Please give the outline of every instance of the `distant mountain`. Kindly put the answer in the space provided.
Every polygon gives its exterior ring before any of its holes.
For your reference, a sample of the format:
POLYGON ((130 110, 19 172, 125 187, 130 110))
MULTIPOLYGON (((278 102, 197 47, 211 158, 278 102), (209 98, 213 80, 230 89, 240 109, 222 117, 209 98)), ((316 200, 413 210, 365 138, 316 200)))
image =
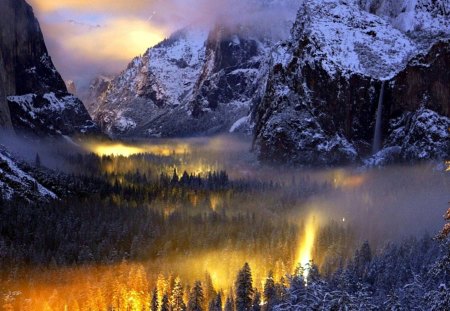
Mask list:
POLYGON ((228 131, 235 122, 249 115, 250 108, 260 99, 268 72, 268 67, 266 61, 273 42, 267 37, 255 35, 245 29, 229 29, 219 26, 210 31, 188 28, 181 30, 148 51, 141 57, 135 58, 125 71, 111 81, 95 79, 92 89, 94 95, 90 101, 98 104, 90 105, 94 118, 105 132, 115 137, 132 136, 150 137, 169 136, 185 136, 195 134, 209 134, 228 131))
POLYGON ((263 161, 312 165, 340 164, 359 161, 374 153, 378 153, 366 163, 371 164, 398 161, 436 158, 441 159, 449 156, 450 140, 448 129, 450 125, 450 40, 450 14, 443 2, 433 1, 307 0, 303 3, 292 31, 292 38, 276 47, 271 54, 272 67, 264 98, 254 111, 255 133, 255 148, 263 161))
POLYGON ((62 78, 55 68, 48 53, 39 24, 34 15, 31 7, 23 0, 1 0, 0 6, 0 126, 18 131, 22 131, 34 135, 70 135, 78 133, 85 133, 98 132, 97 128, 79 99, 69 94, 62 78))

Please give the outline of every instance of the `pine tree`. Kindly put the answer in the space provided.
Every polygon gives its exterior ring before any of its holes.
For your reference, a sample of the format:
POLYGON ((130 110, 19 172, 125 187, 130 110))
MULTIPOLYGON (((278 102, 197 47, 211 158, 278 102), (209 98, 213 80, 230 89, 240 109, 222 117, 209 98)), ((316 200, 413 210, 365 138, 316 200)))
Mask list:
POLYGON ((151 300, 150 309, 152 311, 158 311, 159 304, 158 301, 158 292, 156 288, 154 288, 152 292, 152 296, 151 300))
POLYGON ((254 298, 253 297, 252 307, 252 311, 261 311, 261 295, 257 289, 255 289, 254 298))
POLYGON ((204 301, 205 305, 204 306, 204 310, 208 309, 209 304, 212 300, 216 298, 216 292, 213 285, 212 279, 209 273, 205 273, 205 277, 203 285, 204 301))
POLYGON ((200 281, 196 281, 191 291, 189 300, 188 305, 188 311, 203 311, 204 300, 203 291, 202 285, 200 281))
POLYGON ((172 311, 181 311, 185 310, 186 307, 183 300, 183 288, 181 283, 181 279, 177 276, 175 279, 171 297, 170 302, 172 311))
POLYGON ((160 311, 170 311, 169 300, 167 293, 166 292, 163 296, 161 304, 161 307, 160 311))
POLYGON ((209 305, 209 311, 222 311, 222 293, 218 293, 214 299, 212 299, 209 305))
POLYGON ((274 272, 270 271, 265 283, 264 288, 264 292, 263 292, 265 303, 266 301, 266 308, 268 311, 272 310, 276 303, 277 302, 276 291, 275 283, 273 277, 273 273, 274 272))
POLYGON ((236 290, 236 301, 235 303, 236 307, 236 311, 250 311, 252 307, 253 294, 254 292, 252 284, 252 279, 251 270, 249 264, 245 263, 244 267, 239 271, 236 282, 235 286, 236 290))
POLYGON ((224 306, 224 311, 234 311, 234 302, 232 298, 230 297, 229 296, 226 300, 225 307, 224 306))

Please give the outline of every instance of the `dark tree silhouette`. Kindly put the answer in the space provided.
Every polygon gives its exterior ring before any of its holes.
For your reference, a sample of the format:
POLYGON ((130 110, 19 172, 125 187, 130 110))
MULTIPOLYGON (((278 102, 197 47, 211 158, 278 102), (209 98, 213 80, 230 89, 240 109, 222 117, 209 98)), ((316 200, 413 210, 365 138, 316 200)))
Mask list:
POLYGON ((236 291, 236 311, 249 311, 252 309, 252 305, 254 290, 253 291, 251 270, 249 264, 247 262, 240 271, 239 271, 235 285, 236 291))

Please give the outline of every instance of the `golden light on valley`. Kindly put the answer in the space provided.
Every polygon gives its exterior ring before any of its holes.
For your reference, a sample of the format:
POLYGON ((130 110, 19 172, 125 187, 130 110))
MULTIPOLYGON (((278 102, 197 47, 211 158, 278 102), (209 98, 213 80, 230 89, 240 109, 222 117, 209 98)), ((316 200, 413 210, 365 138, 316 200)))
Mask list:
POLYGON ((123 156, 128 157, 134 154, 136 154, 143 153, 145 150, 141 148, 134 146, 130 146, 118 143, 116 144, 102 144, 96 145, 90 148, 92 152, 100 156, 112 156, 110 155, 119 156, 123 156))
POLYGON ((313 259, 312 256, 314 245, 316 239, 319 223, 319 215, 311 213, 306 218, 304 225, 304 232, 301 232, 301 237, 299 241, 297 257, 295 261, 296 268, 299 264, 304 268, 304 272, 303 277, 307 278, 309 274, 309 265, 313 259))
POLYGON ((175 155, 188 154, 190 149, 187 144, 171 145, 160 144, 146 145, 130 145, 122 143, 87 143, 84 147, 89 151, 99 156, 118 156, 129 157, 133 155, 147 153, 156 155, 161 156, 170 156, 175 155))

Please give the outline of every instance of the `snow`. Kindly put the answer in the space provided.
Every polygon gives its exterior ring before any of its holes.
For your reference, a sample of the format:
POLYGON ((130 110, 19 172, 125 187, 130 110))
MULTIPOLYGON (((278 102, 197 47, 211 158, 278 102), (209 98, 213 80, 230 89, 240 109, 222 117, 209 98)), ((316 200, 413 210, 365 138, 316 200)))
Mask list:
POLYGON ((366 0, 362 7, 369 12, 371 7, 377 8, 374 13, 388 21, 396 28, 403 32, 415 36, 419 35, 431 37, 446 34, 447 38, 450 34, 450 2, 446 1, 441 2, 433 0, 377 0, 378 4, 377 6, 374 0, 366 0))
POLYGON ((43 94, 43 98, 47 101, 48 105, 45 105, 41 107, 34 107, 34 101, 38 95, 34 94, 27 94, 19 96, 11 96, 7 97, 8 101, 16 103, 34 119, 36 119, 37 114, 50 111, 59 113, 66 109, 70 106, 75 108, 79 105, 76 97, 72 95, 68 95, 63 97, 57 97, 54 92, 43 94))
POLYGON ((6 199, 11 199, 13 194, 16 193, 17 188, 21 191, 17 194, 20 194, 23 190, 32 191, 34 187, 39 196, 46 198, 56 199, 57 197, 54 193, 43 186, 39 183, 32 177, 19 168, 15 162, 11 159, 11 155, 9 155, 6 151, 2 151, 3 147, 0 150, 0 163, 4 163, 8 168, 7 170, 0 168, 0 175, 2 178, 0 181, 0 188, 3 188, 5 190, 4 195, 6 199), (13 188, 12 184, 16 185, 13 188))
POLYGON ((320 1, 316 0, 305 0, 306 9, 303 14, 307 14, 304 29, 300 29, 300 35, 305 36, 309 39, 312 59, 319 62, 332 76, 338 71, 348 75, 356 73, 384 80, 391 78, 406 66, 407 62, 417 49, 416 44, 407 36, 399 30, 395 28, 382 18, 362 10, 357 5, 350 2, 331 0, 320 1))
POLYGON ((413 160, 446 159, 448 156, 447 150, 450 143, 450 135, 448 131, 450 127, 450 119, 435 112, 428 109, 422 108, 413 113, 409 112, 398 118, 390 121, 390 133, 386 139, 384 148, 363 163, 367 166, 377 166, 389 164, 397 160, 413 160))
POLYGON ((135 135, 171 135, 179 128, 184 128, 188 131, 206 131, 213 129, 228 130, 235 121, 247 115, 255 97, 260 98, 266 82, 270 66, 268 61, 270 52, 270 44, 256 35, 223 35, 221 31, 189 27, 175 33, 169 38, 151 48, 141 57, 135 58, 124 72, 114 79, 106 93, 99 97, 99 107, 93 111, 94 118, 104 125, 104 131, 113 136, 128 135, 130 130, 135 135), (216 40, 227 40, 242 58, 241 63, 231 67, 217 68, 219 58, 228 56, 216 55, 217 51, 228 53, 210 45, 220 43, 216 40), (205 122, 200 122, 193 115, 194 105, 196 110, 203 112, 205 122), (259 49, 255 52, 250 50, 250 45, 254 45, 259 49), (245 55, 252 53, 251 58, 245 55))
POLYGON ((47 100, 49 104, 50 105, 45 108, 54 111, 62 111, 69 105, 75 105, 76 103, 76 98, 73 96, 66 96, 62 98, 60 98, 56 97, 55 93, 51 92, 50 93, 44 94, 43 98, 47 100))
POLYGON ((229 133, 234 133, 234 132, 245 124, 249 122, 250 118, 250 116, 246 116, 241 118, 234 123, 229 130, 229 133))
POLYGON ((117 129, 122 132, 124 132, 130 129, 132 129, 136 128, 137 125, 136 122, 129 118, 122 116, 118 116, 120 117, 117 117, 114 124, 117 129))

